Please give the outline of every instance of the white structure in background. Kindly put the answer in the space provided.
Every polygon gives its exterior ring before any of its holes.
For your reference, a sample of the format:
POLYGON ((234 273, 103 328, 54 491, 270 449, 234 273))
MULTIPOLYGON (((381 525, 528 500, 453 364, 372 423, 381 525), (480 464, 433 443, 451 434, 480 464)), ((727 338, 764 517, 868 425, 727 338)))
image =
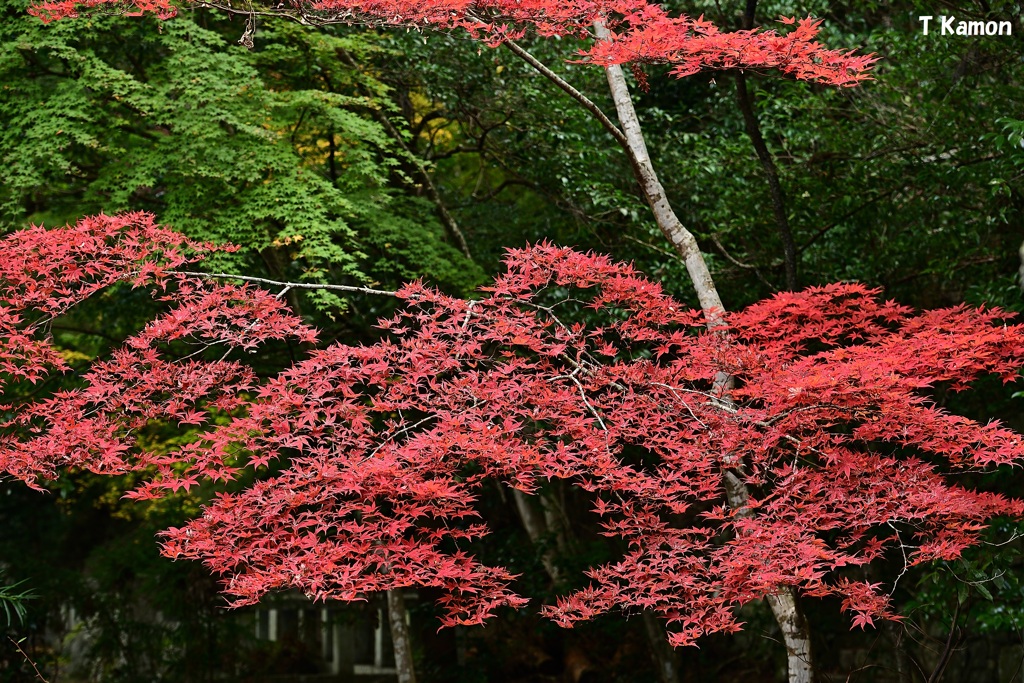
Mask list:
MULTIPOLYGON (((312 603, 300 596, 281 596, 278 601, 257 607, 255 611, 254 635, 258 640, 276 642, 291 639, 305 645, 312 651, 320 653, 324 671, 344 679, 353 676, 387 677, 396 675, 387 611, 382 601, 376 608, 376 620, 361 618, 351 609, 312 603)), ((415 600, 416 595, 411 593, 405 598, 415 600)))

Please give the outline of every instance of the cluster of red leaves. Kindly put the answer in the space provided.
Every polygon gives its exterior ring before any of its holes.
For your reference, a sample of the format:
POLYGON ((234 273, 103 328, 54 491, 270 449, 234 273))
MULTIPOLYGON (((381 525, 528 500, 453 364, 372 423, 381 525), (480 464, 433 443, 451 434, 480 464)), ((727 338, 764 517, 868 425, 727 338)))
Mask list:
POLYGON ((177 267, 195 258, 210 246, 197 244, 153 223, 152 216, 144 214, 125 214, 117 217, 99 216, 88 218, 57 233, 38 227, 19 232, 16 237, 5 241, 0 269, 0 390, 9 380, 20 379, 35 382, 45 376, 47 367, 64 369, 64 361, 46 340, 34 337, 32 332, 93 294, 119 281, 128 281, 138 284, 159 279, 162 267, 177 267))
POLYGON ((45 333, 53 319, 101 290, 119 282, 152 289, 155 298, 173 302, 173 308, 113 352, 109 359, 96 362, 82 375, 83 386, 23 405, 0 407, 11 416, 0 421, 1 468, 31 484, 38 477, 55 477, 61 467, 74 466, 110 474, 155 467, 168 477, 218 476, 213 468, 171 471, 176 462, 145 453, 134 455, 135 433, 157 419, 183 425, 204 425, 209 419, 206 409, 229 411, 239 408, 241 396, 255 385, 251 369, 234 361, 208 361, 193 357, 211 347, 253 350, 265 340, 292 337, 315 342, 313 331, 286 313, 284 305, 264 290, 211 283, 176 273, 173 269, 199 260, 215 247, 194 242, 155 223, 151 214, 131 213, 111 217, 100 215, 57 230, 35 227, 14 233, 0 242, 0 388, 25 380, 35 384, 54 371, 69 369, 45 333), (181 358, 166 348, 172 342, 194 346, 196 351, 181 358))
MULTIPOLYGON (((783 19, 782 23, 798 25, 784 36, 773 30, 722 32, 705 18, 671 17, 661 5, 642 0, 302 0, 266 8, 269 13, 297 14, 310 21, 441 30, 462 29, 493 46, 507 40, 521 38, 529 29, 542 36, 569 35, 586 38, 595 22, 603 22, 610 31, 610 39, 595 42, 591 48, 581 53, 585 61, 603 65, 642 61, 674 64, 673 73, 681 78, 705 70, 740 69, 776 69, 797 78, 841 86, 853 85, 866 78, 875 57, 828 49, 815 40, 821 22, 810 20, 783 19)), ((46 21, 77 16, 83 10, 105 9, 132 15, 152 13, 164 19, 175 15, 177 3, 167 0, 46 0, 33 5, 30 12, 46 21)))
POLYGON ((877 58, 871 55, 859 55, 854 52, 829 49, 815 39, 820 31, 821 21, 810 19, 782 18, 781 22, 796 27, 787 33, 757 29, 746 31, 722 32, 712 23, 702 18, 672 17, 662 14, 636 24, 630 23, 619 33, 613 32, 610 40, 596 42, 586 54, 586 60, 597 64, 606 65, 634 61, 668 63, 676 66, 670 72, 680 78, 696 74, 702 71, 740 69, 765 70, 774 69, 798 79, 838 86, 852 86, 870 77, 868 73, 877 58))
MULTIPOLYGON (((951 481, 956 472, 1021 462, 1022 436, 993 423, 985 425, 942 411, 926 395, 939 382, 960 390, 983 373, 1013 379, 1024 355, 1024 329, 1003 323, 1000 312, 959 308, 917 314, 857 285, 841 284, 778 296, 729 317, 729 335, 704 332, 701 314, 684 308, 630 267, 599 257, 544 245, 508 253, 505 272, 473 302, 455 299, 414 283, 399 292, 406 305, 382 326, 386 339, 370 346, 328 345, 261 385, 239 362, 169 357, 168 341, 244 349, 287 334, 311 342, 314 334, 269 295, 253 288, 214 286, 164 271, 171 310, 83 376, 83 387, 10 407, 0 438, 0 468, 30 482, 67 464, 102 472, 140 471, 147 478, 133 496, 152 497, 276 462, 280 472, 238 492, 219 494, 196 520, 165 533, 165 555, 202 560, 225 579, 225 592, 238 604, 253 603, 270 590, 295 587, 316 598, 359 599, 363 593, 414 585, 442 588, 449 623, 479 623, 501 605, 522 605, 506 569, 483 565, 470 554, 469 543, 488 532, 474 505, 482 484, 495 480, 529 493, 546 479, 565 479, 589 494, 605 532, 629 543, 623 558, 588 572, 593 583, 544 610, 564 626, 616 608, 649 608, 669 620, 674 644, 689 644, 702 634, 739 629, 733 608, 789 586, 811 596, 838 595, 859 625, 890 615, 883 587, 851 579, 843 570, 887 555, 913 564, 960 555, 993 515, 1023 515, 1022 502, 962 488, 951 481), (194 440, 171 454, 146 453, 131 437, 153 421, 186 423, 194 440), (743 481, 752 494, 743 509, 730 509, 722 482, 727 472, 743 481), (719 371, 731 374, 736 384, 729 402, 715 395, 713 379, 719 371), (231 417, 213 423, 210 410, 231 417)), ((26 238, 63 245, 67 233, 105 225, 96 221, 61 230, 18 233, 4 240, 1 262, 26 238)), ((139 254, 174 253, 179 237, 154 232, 139 254)), ((63 271, 34 271, 39 293, 69 286, 63 271)), ((13 351, 38 370, 46 360, 33 357, 33 327, 13 351)), ((110 283, 139 268, 123 262, 97 277, 110 283)), ((52 306, 41 293, 33 305, 52 306)))

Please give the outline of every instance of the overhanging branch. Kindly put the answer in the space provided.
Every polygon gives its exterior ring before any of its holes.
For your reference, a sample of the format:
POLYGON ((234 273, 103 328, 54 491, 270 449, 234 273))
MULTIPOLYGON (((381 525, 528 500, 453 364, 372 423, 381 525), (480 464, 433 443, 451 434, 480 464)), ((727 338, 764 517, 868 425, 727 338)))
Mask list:
POLYGON ((507 41, 502 44, 518 56, 568 94, 592 114, 628 153, 629 149, 629 142, 625 135, 607 116, 597 105, 561 77, 523 48, 512 41, 507 41))
POLYGON ((357 286, 310 283, 284 282, 264 278, 223 273, 207 273, 195 271, 186 271, 174 270, 169 273, 201 278, 220 279, 231 279, 240 281, 289 289, 322 290, 338 291, 383 296, 396 296, 398 292, 357 286))

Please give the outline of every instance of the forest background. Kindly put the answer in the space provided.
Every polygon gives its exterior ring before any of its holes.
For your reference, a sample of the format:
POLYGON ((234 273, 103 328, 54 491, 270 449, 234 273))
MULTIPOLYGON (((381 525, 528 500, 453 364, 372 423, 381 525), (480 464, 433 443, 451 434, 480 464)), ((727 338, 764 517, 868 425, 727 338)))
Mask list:
MULTIPOLYGON (((242 250, 214 257, 219 270, 271 278, 394 288, 417 277, 464 298, 498 270, 506 248, 546 240, 630 261, 680 299, 695 304, 684 266, 660 236, 616 143, 585 111, 513 54, 452 35, 330 27, 313 30, 281 20, 260 21, 251 50, 236 43, 246 31, 245 18, 192 9, 171 20, 99 16, 44 25, 19 0, 3 1, 0 12, 0 223, 6 233, 34 224, 59 225, 103 211, 144 210, 193 238, 239 244, 242 250)), ((758 3, 757 24, 796 14, 823 18, 825 43, 878 54, 872 81, 843 90, 751 73, 740 90, 734 72, 675 79, 653 64, 633 73, 634 99, 666 192, 707 255, 723 298, 736 309, 782 290, 840 281, 861 281, 908 305, 926 309, 964 302, 1024 310, 1019 283, 1024 131, 1020 3, 758 3), (1012 21, 1014 37, 924 37, 918 16, 944 13, 1012 21)), ((54 483, 48 496, 5 482, 0 500, 0 555, 7 582, 34 593, 23 617, 10 619, 2 676, 18 681, 34 674, 15 641, 55 680, 196 681, 301 670, 302 654, 253 640, 243 614, 225 611, 214 581, 200 565, 161 559, 154 534, 195 516, 209 489, 145 504, 120 499, 133 482, 76 473, 54 483), (68 671, 52 639, 70 608, 89 624, 89 671, 68 671)), ((993 527, 989 541, 961 560, 917 568, 901 579, 893 600, 906 621, 860 633, 828 600, 809 604, 818 659, 835 679, 923 679, 946 666, 1003 681, 1018 676, 1024 618, 1024 575, 1014 523, 993 527), (906 661, 922 662, 924 678, 906 661)), ((563 680, 571 653, 583 653, 604 680, 655 680, 644 619, 607 618, 566 632, 523 609, 472 635, 472 654, 453 670, 443 641, 433 641, 433 606, 427 600, 413 607, 422 680, 563 680)), ((518 574, 535 597, 562 593, 547 563, 564 583, 614 551, 580 520, 566 550, 551 554, 559 539, 530 539, 511 499, 493 493, 487 556, 518 574)), ((786 666, 769 611, 755 606, 745 612, 746 631, 678 651, 680 680, 774 680, 786 666)), ((52 325, 54 335, 72 366, 104 356, 155 313, 154 302, 118 287, 52 325)), ((323 340, 371 341, 392 300, 292 291, 290 308, 321 329, 323 340)), ((936 396, 942 406, 977 419, 999 418, 1020 432, 1024 424, 1016 391, 993 380, 968 396, 936 396)), ((578 46, 567 38, 523 45, 609 111, 602 70, 565 61, 578 46)), ((744 5, 670 2, 669 10, 706 16, 725 29, 741 28, 744 5)), ((985 486, 1020 496, 1020 474, 1006 471, 985 486)), ((288 363, 295 348, 260 356, 263 374, 288 363)))

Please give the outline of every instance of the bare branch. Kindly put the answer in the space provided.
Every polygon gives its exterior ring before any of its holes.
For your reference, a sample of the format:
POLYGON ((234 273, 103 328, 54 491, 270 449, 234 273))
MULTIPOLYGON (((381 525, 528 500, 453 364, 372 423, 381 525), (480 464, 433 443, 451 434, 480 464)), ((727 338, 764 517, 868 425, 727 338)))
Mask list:
POLYGON ((289 289, 324 290, 349 292, 383 296, 396 296, 398 292, 357 286, 339 285, 315 283, 307 283, 285 282, 256 277, 222 273, 208 273, 193 271, 184 271, 177 270, 169 272, 175 274, 202 278, 221 279, 230 279, 257 284, 284 288, 285 292, 289 289))
POLYGON ((578 102, 593 115, 628 153, 630 152, 629 142, 625 135, 607 116, 596 104, 524 49, 513 41, 507 41, 502 44, 530 65, 578 102))

